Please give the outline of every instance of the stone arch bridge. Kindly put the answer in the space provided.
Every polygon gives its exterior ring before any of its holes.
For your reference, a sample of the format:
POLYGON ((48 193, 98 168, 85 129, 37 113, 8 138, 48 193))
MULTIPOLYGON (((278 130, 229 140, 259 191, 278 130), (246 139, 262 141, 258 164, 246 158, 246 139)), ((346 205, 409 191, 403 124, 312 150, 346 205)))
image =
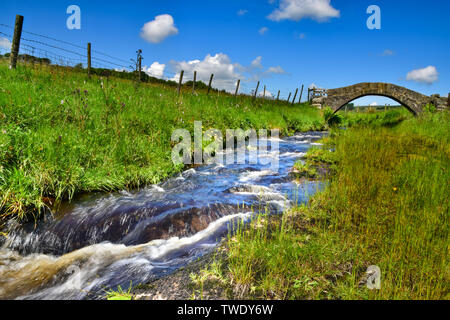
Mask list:
POLYGON ((439 110, 443 110, 449 107, 450 99, 450 93, 448 98, 441 97, 438 95, 427 96, 403 87, 387 83, 360 83, 351 86, 334 89, 322 90, 323 95, 318 97, 316 96, 312 98, 312 104, 321 108, 329 106, 336 112, 352 101, 365 96, 384 96, 396 101, 405 107, 414 114, 417 115, 423 112, 423 107, 428 104, 432 104, 439 110))

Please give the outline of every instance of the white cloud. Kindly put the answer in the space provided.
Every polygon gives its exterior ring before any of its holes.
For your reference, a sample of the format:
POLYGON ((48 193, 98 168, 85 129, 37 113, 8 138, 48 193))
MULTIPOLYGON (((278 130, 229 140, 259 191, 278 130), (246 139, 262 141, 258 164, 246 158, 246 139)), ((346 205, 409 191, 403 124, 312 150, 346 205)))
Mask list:
POLYGON ((264 35, 269 29, 267 27, 263 27, 260 29, 259 30, 260 35, 264 35))
POLYGON ((172 16, 167 14, 156 16, 154 20, 149 22, 144 25, 141 31, 141 37, 147 41, 153 43, 159 43, 168 37, 178 34, 178 30, 174 24, 174 20, 172 16))
POLYGON ((277 21, 286 20, 291 20, 298 21, 305 18, 310 18, 322 22, 327 20, 330 18, 336 18, 340 16, 340 11, 332 7, 329 0, 281 0, 280 7, 271 13, 268 17, 271 20, 277 21))
POLYGON ((422 83, 431 84, 437 81, 438 81, 439 75, 438 71, 437 71, 436 67, 432 66, 428 66, 428 67, 421 69, 414 70, 408 73, 406 79, 409 81, 413 81, 422 83))
POLYGON ((251 67, 254 68, 262 69, 263 68, 262 63, 262 58, 263 57, 259 56, 253 60, 251 64, 251 67))
POLYGON ((194 71, 197 71, 197 79, 208 84, 211 74, 214 74, 214 79, 213 86, 217 88, 231 91, 235 86, 238 79, 243 79, 243 76, 238 71, 239 68, 237 64, 233 64, 228 56, 222 53, 219 53, 213 56, 209 54, 202 60, 183 61, 179 62, 175 61, 170 62, 173 67, 178 73, 170 80, 178 81, 180 76, 180 71, 184 69, 186 82, 193 78, 194 71))
POLYGON ((11 50, 9 49, 11 49, 11 45, 12 45, 10 41, 6 38, 0 37, 0 48, 5 49, 11 50))
POLYGON ((264 94, 264 90, 260 91, 259 91, 257 95, 260 97, 271 98, 273 98, 273 94, 269 91, 266 88, 265 95, 264 94))
POLYGON ((274 74, 286 74, 286 71, 280 66, 276 66, 278 67, 271 67, 265 72, 269 74, 271 73, 274 74))
POLYGON ((166 65, 164 64, 160 64, 159 62, 155 62, 149 67, 144 67, 143 70, 150 76, 158 78, 163 78, 166 65))
POLYGON ((374 107, 378 106, 378 103, 377 102, 373 102, 369 105, 372 107, 374 107))
POLYGON ((248 13, 248 10, 242 9, 241 9, 236 13, 240 16, 242 16, 248 13))
POLYGON ((395 52, 389 49, 386 49, 382 54, 382 56, 391 56, 395 54, 395 52))
POLYGON ((318 88, 316 84, 313 83, 312 82, 308 88, 310 89, 314 89, 318 88))
POLYGON ((242 84, 257 81, 265 77, 271 76, 275 74, 280 75, 286 72, 279 66, 275 67, 271 67, 265 70, 262 64, 262 56, 256 57, 249 66, 243 66, 238 63, 234 63, 226 54, 218 53, 214 55, 208 54, 203 60, 179 61, 170 61, 171 67, 175 70, 176 74, 171 80, 175 81, 179 81, 180 73, 184 69, 184 82, 192 80, 194 71, 197 71, 197 79, 207 84, 209 81, 211 74, 214 74, 213 87, 226 90, 230 92, 234 92, 238 78, 242 84))

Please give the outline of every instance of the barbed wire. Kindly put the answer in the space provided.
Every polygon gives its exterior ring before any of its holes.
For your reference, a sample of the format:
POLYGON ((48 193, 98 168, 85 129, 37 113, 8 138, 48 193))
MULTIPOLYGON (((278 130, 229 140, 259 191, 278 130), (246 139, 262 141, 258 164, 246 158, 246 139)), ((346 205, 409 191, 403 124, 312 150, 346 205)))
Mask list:
POLYGON ((109 58, 114 59, 118 61, 120 61, 124 63, 128 63, 130 62, 119 58, 117 58, 112 56, 101 52, 96 50, 92 50, 93 53, 95 53, 105 56, 109 58))
MULTIPOLYGON (((80 49, 85 49, 85 47, 74 44, 63 40, 56 39, 52 37, 31 32, 24 30, 22 30, 22 33, 24 33, 40 37, 57 42, 58 42, 75 47, 79 48, 80 49)), ((4 24, 0 23, 0 26, 6 27, 14 30, 14 27, 4 24)))
POLYGON ((34 57, 42 59, 44 58, 49 59, 49 62, 61 65, 68 66, 75 66, 83 61, 80 59, 65 56, 40 48, 25 44, 21 44, 21 51, 26 53, 34 57))
POLYGON ((12 39, 12 35, 2 32, 0 32, 0 34, 1 34, 9 38, 10 39, 12 39))
MULTIPOLYGON (((78 45, 70 42, 58 39, 48 36, 36 33, 23 30, 23 33, 39 37, 57 42, 62 44, 69 45, 76 48, 86 50, 88 47, 78 45)), ((47 43, 33 39, 29 39, 22 37, 22 40, 36 43, 54 48, 60 50, 87 58, 87 55, 76 52, 47 43)), ((129 63, 129 61, 119 58, 113 56, 102 52, 97 50, 92 50, 92 52, 124 63, 129 63)), ((110 61, 96 57, 92 57, 91 59, 107 63, 113 65, 129 69, 129 66, 126 66, 110 61)), ((14 29, 14 27, 1 23, 0 25, 7 28, 14 29)), ((8 36, 12 38, 11 35, 8 36)))
POLYGON ((24 38, 22 36, 21 40, 28 42, 34 43, 46 46, 63 51, 69 53, 80 56, 86 58, 87 58, 87 55, 84 55, 74 51, 63 48, 46 43, 40 41, 24 38))
MULTIPOLYGON (((87 54, 82 53, 53 44, 38 40, 25 37, 20 38, 25 42, 21 44, 25 52, 33 56, 37 53, 40 58, 44 57, 48 59, 53 63, 58 62, 63 65, 72 66, 79 64, 86 66, 88 57, 87 54), (70 54, 76 57, 71 57, 53 52, 35 45, 47 47, 70 54)), ((128 61, 97 50, 91 50, 95 55, 91 55, 92 67, 102 69, 109 69, 113 66, 121 68, 122 71, 130 70, 135 71, 135 67, 128 65, 135 62, 131 59, 128 61), (128 64, 125 65, 99 57, 99 55, 117 61, 128 64)), ((149 68, 144 67, 142 71, 149 76, 163 80, 178 82, 181 70, 173 72, 165 70, 161 72, 157 72, 153 71, 149 68)), ((212 88, 216 90, 225 90, 234 94, 238 79, 229 79, 213 78, 212 88)), ((245 95, 254 95, 256 88, 257 80, 241 79, 238 94, 245 95)), ((67 41, 61 40, 48 36, 23 30, 23 33, 73 47, 78 49, 87 50, 87 47, 78 45, 67 41)), ((194 71, 184 71, 183 84, 190 82, 194 80, 194 71)), ((275 99, 278 95, 278 90, 272 92, 266 86, 266 98, 271 98, 275 99)), ((197 73, 196 81, 208 85, 210 77, 201 76, 197 73)), ((280 92, 280 100, 286 100, 289 96, 289 92, 280 92)), ((264 91, 262 82, 256 95, 262 96, 264 91)), ((1 35, 5 36, 11 41, 13 37, 11 34, 0 31, 1 35)), ((14 30, 14 27, 0 23, 0 26, 14 30)), ((293 98, 293 92, 291 92, 291 98, 293 98)), ((116 67, 114 70, 119 71, 116 67)))
POLYGON ((0 27, 1 26, 14 30, 15 29, 11 26, 4 24, 0 23, 0 27))

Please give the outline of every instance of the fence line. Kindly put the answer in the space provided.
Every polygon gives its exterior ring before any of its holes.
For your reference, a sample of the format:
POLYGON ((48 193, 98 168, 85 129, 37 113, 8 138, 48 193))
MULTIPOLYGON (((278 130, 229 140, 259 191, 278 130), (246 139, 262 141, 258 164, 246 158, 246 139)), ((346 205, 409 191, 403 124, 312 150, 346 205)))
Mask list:
MULTIPOLYGON (((301 97, 296 101, 297 93, 300 91, 298 87, 292 90, 296 92, 292 101, 290 101, 292 93, 284 92, 277 90, 272 91, 264 84, 259 81, 255 81, 247 79, 221 79, 220 76, 200 74, 197 70, 178 70, 175 72, 171 72, 164 70, 160 72, 152 72, 149 68, 142 70, 140 54, 136 61, 132 59, 128 61, 97 50, 88 50, 88 46, 83 46, 49 36, 23 30, 21 30, 19 40, 24 42, 20 44, 17 54, 24 53, 35 58, 47 59, 53 64, 71 67, 80 65, 88 68, 88 74, 90 74, 90 67, 120 71, 132 70, 141 73, 143 70, 148 76, 164 80, 168 80, 178 83, 178 92, 181 93, 181 86, 185 86, 188 82, 192 87, 192 93, 195 93, 196 89, 200 88, 200 82, 204 84, 208 89, 208 95, 212 89, 220 91, 224 90, 230 94, 239 95, 246 95, 264 99, 283 100, 293 104, 301 102, 303 94, 303 84, 299 96, 301 97), (63 46, 70 46, 74 48, 83 50, 83 53, 69 49, 63 46), (21 33, 39 38, 39 40, 28 37, 23 37, 21 33), (56 53, 47 49, 47 47, 64 53, 56 53), (49 40, 58 44, 49 43, 41 39, 49 40), (132 62, 136 67, 124 64, 129 64, 132 62)), ((14 35, 0 31, 0 35, 7 37, 14 44, 16 31, 14 27, 0 22, 0 26, 14 31, 14 35)), ((17 27, 17 21, 24 17, 16 16, 16 29, 17 27)))

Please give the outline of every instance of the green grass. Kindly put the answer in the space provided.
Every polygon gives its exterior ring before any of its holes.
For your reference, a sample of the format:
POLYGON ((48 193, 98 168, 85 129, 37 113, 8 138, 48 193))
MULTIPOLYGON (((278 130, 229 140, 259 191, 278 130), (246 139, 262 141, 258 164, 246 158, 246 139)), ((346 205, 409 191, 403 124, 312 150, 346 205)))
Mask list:
MULTIPOLYGON (((233 290, 235 298, 300 299, 450 299, 449 242, 450 147, 450 117, 447 112, 407 120, 393 128, 371 125, 333 132, 324 149, 333 148, 337 168, 324 191, 314 196, 308 205, 296 208, 281 217, 260 216, 248 227, 243 227, 226 243, 227 257, 221 261, 221 278, 233 290), (378 265, 381 269, 381 290, 369 290, 361 281, 369 265, 378 265)), ((318 158, 316 151, 312 151, 311 159, 318 158)), ((319 158, 330 159, 322 154, 319 158)))
POLYGON ((114 290, 110 290, 106 292, 106 300, 113 301, 130 301, 134 299, 133 295, 131 293, 133 289, 132 284, 131 282, 130 285, 126 292, 124 291, 120 285, 118 287, 116 291, 114 290))
POLYGON ((377 111, 373 108, 369 108, 364 111, 350 111, 352 112, 339 111, 337 114, 340 116, 341 120, 338 124, 342 127, 367 126, 394 126, 400 123, 405 120, 413 118, 412 114, 405 108, 398 108, 388 109, 385 111, 377 111))
POLYGON ((237 98, 218 91, 208 96, 202 91, 197 95, 192 95, 187 87, 180 98, 173 87, 159 84, 140 84, 124 79, 93 77, 89 81, 83 72, 64 68, 41 65, 21 65, 15 70, 10 70, 4 60, 0 66, 0 220, 10 217, 24 219, 39 213, 40 209, 56 201, 73 199, 77 194, 98 191, 106 192, 134 188, 159 182, 184 168, 171 164, 171 136, 174 129, 187 128, 192 134, 194 121, 202 121, 204 129, 215 128, 223 131, 228 128, 280 129, 283 135, 289 135, 297 131, 320 130, 324 128, 322 117, 317 110, 307 105, 294 106, 284 103, 242 96, 237 98))

